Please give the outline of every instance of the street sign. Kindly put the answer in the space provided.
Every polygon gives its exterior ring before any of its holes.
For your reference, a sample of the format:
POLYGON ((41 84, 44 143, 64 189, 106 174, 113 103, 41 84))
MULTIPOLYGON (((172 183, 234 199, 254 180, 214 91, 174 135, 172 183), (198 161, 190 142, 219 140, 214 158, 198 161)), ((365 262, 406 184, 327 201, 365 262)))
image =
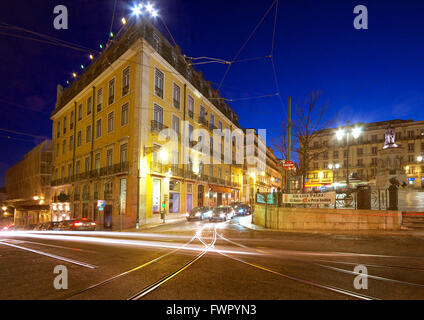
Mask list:
POLYGON ((296 164, 292 161, 284 161, 283 165, 284 167, 284 169, 289 170, 290 170, 294 169, 295 165, 296 164))
POLYGON ((274 202, 274 200, 273 193, 264 194, 258 193, 257 194, 257 198, 256 202, 258 203, 267 204, 273 204, 274 202), (266 198, 265 200, 265 196, 266 194, 266 198))
POLYGON ((99 208, 103 209, 105 206, 105 200, 98 200, 97 205, 98 208, 101 209, 99 208))

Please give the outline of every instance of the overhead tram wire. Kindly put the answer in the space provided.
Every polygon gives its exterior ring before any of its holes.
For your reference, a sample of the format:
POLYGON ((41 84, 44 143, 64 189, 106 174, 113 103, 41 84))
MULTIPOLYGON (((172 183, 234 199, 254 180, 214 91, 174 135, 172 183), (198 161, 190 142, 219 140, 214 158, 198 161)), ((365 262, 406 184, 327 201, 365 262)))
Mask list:
MULTIPOLYGON (((280 88, 276 70, 274 58, 275 54, 275 43, 276 27, 277 23, 278 11, 279 0, 276 0, 275 9, 275 13, 273 31, 272 41, 271 50, 271 63, 273 71, 274 80, 277 92, 281 93, 280 92, 280 88)), ((285 104, 281 95, 279 94, 278 96, 280 101, 283 108, 285 107, 285 104)))
MULTIPOLYGON (((81 45, 74 43, 62 40, 46 35, 29 30, 19 27, 8 24, 0 21, 2 23, 21 31, 31 33, 39 36, 47 40, 38 39, 14 34, 7 33, 4 35, 10 36, 14 36, 28 40, 40 42, 53 45, 60 46, 76 50, 88 53, 99 52, 98 50, 91 49, 81 45)), ((237 101, 247 100, 254 99, 266 98, 278 95, 280 94, 278 93, 274 94, 268 95, 260 95, 251 97, 231 99, 226 98, 222 98, 204 97, 209 100, 237 101)), ((228 63, 236 63, 256 60, 263 59, 271 57, 269 56, 256 57, 237 60, 230 62, 221 59, 205 57, 189 58, 195 60, 204 59, 211 59, 216 61, 220 61, 228 63)), ((128 59, 119 58, 116 60, 124 61, 132 63, 153 69, 155 66, 146 65, 142 63, 128 59)), ((164 70, 165 73, 180 75, 178 72, 164 70)), ((119 30, 118 34, 121 32, 124 26, 119 30)), ((107 60, 108 63, 111 67, 111 63, 107 60)))
POLYGON ((232 65, 237 59, 247 44, 256 32, 260 25, 262 24, 266 17, 277 2, 279 0, 275 0, 267 10, 263 16, 249 36, 248 38, 241 47, 234 57, 232 61, 228 66, 218 87, 218 91, 220 89, 232 65))

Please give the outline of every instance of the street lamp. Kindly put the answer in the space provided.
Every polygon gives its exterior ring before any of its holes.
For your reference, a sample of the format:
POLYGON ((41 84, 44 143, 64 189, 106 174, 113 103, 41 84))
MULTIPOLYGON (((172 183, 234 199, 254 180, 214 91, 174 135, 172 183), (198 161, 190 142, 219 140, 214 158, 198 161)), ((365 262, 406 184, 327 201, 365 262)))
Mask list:
POLYGON ((417 160, 419 163, 423 162, 424 159, 423 156, 419 156, 418 155, 417 160))
POLYGON ((342 141, 345 136, 346 136, 347 151, 346 175, 347 173, 346 184, 348 190, 350 186, 349 175, 349 160, 350 152, 349 154, 350 145, 350 141, 349 137, 351 134, 354 139, 358 139, 362 132, 362 129, 358 127, 353 128, 349 126, 349 122, 347 122, 347 128, 346 130, 340 129, 336 132, 336 136, 337 140, 342 141))

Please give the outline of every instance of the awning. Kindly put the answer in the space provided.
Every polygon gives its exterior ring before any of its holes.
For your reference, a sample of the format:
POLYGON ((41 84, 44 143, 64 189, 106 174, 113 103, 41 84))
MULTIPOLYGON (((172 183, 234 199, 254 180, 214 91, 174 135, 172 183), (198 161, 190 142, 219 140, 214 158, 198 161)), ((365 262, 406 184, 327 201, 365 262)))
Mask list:
POLYGON ((227 187, 211 185, 210 186, 212 190, 212 191, 222 193, 232 193, 232 189, 227 187))

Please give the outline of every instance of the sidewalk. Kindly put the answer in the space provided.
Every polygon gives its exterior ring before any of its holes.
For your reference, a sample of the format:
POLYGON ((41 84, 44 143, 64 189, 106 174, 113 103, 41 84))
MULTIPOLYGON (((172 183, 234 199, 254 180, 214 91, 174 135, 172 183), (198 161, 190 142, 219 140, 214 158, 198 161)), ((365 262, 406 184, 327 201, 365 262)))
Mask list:
POLYGON ((128 229, 123 230, 123 232, 135 232, 149 229, 161 226, 173 224, 184 221, 186 221, 186 217, 184 214, 178 213, 176 214, 170 214, 166 215, 165 219, 165 223, 163 223, 163 221, 160 217, 160 215, 156 215, 155 217, 149 218, 146 219, 146 223, 139 226, 139 229, 134 228, 128 229))
POLYGON ((381 236, 392 236, 415 237, 424 237, 424 231, 418 230, 386 230, 345 230, 347 231, 339 230, 319 230, 315 231, 311 230, 286 230, 270 229, 259 226, 252 224, 252 216, 248 216, 239 218, 239 224, 242 226, 252 230, 269 232, 292 233, 314 234, 335 235, 348 235, 381 236))

